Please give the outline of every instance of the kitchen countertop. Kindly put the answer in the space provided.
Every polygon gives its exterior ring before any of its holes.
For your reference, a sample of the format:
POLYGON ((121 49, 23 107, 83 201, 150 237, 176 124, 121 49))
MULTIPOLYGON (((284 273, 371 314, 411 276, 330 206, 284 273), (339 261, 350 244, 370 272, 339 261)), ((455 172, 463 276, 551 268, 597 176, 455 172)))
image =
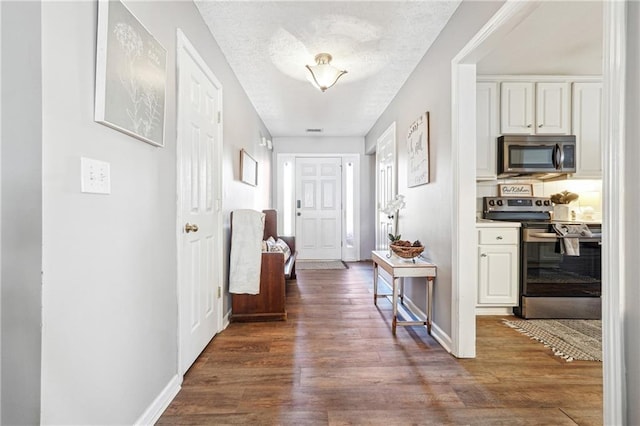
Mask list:
POLYGON ((491 220, 487 219, 476 219, 476 226, 480 228, 520 228, 521 226, 520 222, 500 221, 491 220))

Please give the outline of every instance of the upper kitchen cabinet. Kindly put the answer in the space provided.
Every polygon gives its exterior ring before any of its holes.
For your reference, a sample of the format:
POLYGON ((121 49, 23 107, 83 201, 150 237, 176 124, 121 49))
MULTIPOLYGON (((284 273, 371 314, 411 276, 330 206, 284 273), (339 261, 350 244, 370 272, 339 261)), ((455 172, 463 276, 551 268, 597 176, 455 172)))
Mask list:
POLYGON ((545 76, 523 75, 516 76, 497 75, 480 77, 476 83, 476 141, 477 145, 476 162, 476 180, 493 180, 497 178, 497 138, 502 134, 545 135, 572 134, 576 136, 576 173, 569 176, 575 178, 591 178, 600 179, 602 175, 602 84, 599 76, 545 76))
POLYGON ((566 82, 522 82, 510 81, 501 83, 501 134, 570 134, 570 84, 566 82))
POLYGON ((499 84, 496 82, 477 82, 476 91, 476 109, 477 113, 476 120, 476 178, 479 180, 492 180, 497 178, 496 165, 497 158, 496 141, 499 135, 499 84))
POLYGON ((602 82, 574 82, 572 93, 572 113, 573 133, 576 137, 577 159, 575 178, 594 178, 601 179, 602 173, 602 82))
POLYGON ((534 134, 533 122, 534 116, 534 84, 521 82, 503 82, 501 88, 501 134, 534 134))

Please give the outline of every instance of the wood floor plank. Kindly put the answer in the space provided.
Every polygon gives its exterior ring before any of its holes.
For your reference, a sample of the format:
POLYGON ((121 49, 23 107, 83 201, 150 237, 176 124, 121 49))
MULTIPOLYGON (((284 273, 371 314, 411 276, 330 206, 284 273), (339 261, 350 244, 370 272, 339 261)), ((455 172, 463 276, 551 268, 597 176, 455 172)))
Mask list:
POLYGON ((350 263, 347 270, 298 271, 298 279, 287 283, 287 321, 246 323, 233 323, 212 341, 185 376, 180 392, 158 421, 159 425, 211 425, 230 424, 285 425, 340 425, 355 424, 388 425, 412 424, 425 425, 594 425, 602 423, 602 363, 579 361, 567 363, 542 345, 504 325, 501 317, 477 317, 477 358, 458 360, 445 351, 423 327, 400 327, 395 338, 391 333, 391 304, 382 298, 375 307, 372 295, 372 269, 369 263, 350 263))

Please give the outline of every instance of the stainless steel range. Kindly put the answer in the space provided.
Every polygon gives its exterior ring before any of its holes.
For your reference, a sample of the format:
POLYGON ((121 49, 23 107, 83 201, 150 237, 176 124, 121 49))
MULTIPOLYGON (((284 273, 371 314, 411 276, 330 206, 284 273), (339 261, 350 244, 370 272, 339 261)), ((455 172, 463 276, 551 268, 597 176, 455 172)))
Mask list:
POLYGON ((514 310, 515 314, 525 318, 568 318, 601 319, 601 224, 573 222, 557 222, 551 220, 552 203, 548 198, 532 197, 484 197, 483 202, 483 218, 488 219, 521 222, 520 248, 519 305, 514 310), (575 232, 561 235, 561 230, 566 228, 575 232))

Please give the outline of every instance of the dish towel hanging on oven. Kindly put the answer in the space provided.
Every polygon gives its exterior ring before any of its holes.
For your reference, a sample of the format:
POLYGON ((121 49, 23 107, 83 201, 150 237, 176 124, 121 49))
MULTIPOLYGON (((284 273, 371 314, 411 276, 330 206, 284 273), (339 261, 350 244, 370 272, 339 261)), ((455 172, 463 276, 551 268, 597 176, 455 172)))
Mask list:
POLYGON ((586 224, 555 224, 553 225, 555 232, 559 235, 560 251, 561 253, 568 256, 580 256, 580 237, 592 237, 592 234, 586 224))

